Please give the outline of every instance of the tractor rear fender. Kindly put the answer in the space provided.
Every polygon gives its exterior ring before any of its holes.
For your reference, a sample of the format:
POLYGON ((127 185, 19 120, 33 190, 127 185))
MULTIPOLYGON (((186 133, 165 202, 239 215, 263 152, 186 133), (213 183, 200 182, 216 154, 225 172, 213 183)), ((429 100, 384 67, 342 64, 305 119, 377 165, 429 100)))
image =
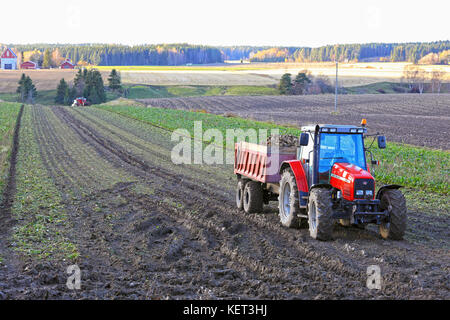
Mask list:
POLYGON ((378 191, 376 195, 376 199, 381 199, 383 192, 388 189, 398 189, 404 187, 401 185, 392 184, 390 185, 386 185, 381 187, 378 191))
POLYGON ((298 160, 292 160, 288 161, 282 162, 279 173, 282 174, 282 172, 288 168, 290 168, 294 174, 296 180, 297 186, 297 187, 299 191, 307 194, 308 192, 308 185, 305 173, 302 165, 300 161, 298 160))
POLYGON ((302 165, 299 160, 292 160, 288 161, 282 162, 279 173, 282 174, 284 170, 290 168, 295 176, 297 186, 299 194, 299 203, 302 208, 306 207, 309 194, 307 179, 302 165))

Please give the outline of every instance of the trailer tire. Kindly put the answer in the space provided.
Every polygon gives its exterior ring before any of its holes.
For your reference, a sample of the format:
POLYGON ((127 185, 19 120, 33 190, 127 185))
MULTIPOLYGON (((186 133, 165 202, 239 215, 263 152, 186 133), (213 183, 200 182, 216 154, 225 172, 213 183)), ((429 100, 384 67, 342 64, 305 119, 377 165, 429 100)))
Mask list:
POLYGON ((245 185, 245 180, 239 179, 237 184, 236 193, 236 203, 237 207, 239 210, 243 210, 243 197, 245 185))
POLYGON ((262 188, 260 182, 250 181, 245 184, 243 196, 243 208, 246 213, 250 213, 261 212, 263 209, 263 193, 262 188))
POLYGON ((382 193, 380 201, 380 208, 383 210, 389 210, 389 207, 391 207, 390 212, 390 222, 385 222, 380 224, 379 229, 380 234, 384 239, 399 240, 403 239, 404 234, 406 229, 407 219, 407 212, 406 201, 403 194, 400 190, 396 189, 387 189, 382 193))
POLYGON ((332 216, 332 210, 331 191, 327 188, 313 188, 310 192, 308 207, 309 225, 310 234, 312 238, 320 240, 328 240, 332 239, 332 235, 334 223, 332 216))
POLYGON ((299 193, 294 174, 290 169, 283 171, 280 183, 280 191, 278 199, 279 205, 279 211, 280 221, 283 226, 288 227, 294 227, 298 226, 299 222, 298 214, 300 213, 299 198, 299 193))

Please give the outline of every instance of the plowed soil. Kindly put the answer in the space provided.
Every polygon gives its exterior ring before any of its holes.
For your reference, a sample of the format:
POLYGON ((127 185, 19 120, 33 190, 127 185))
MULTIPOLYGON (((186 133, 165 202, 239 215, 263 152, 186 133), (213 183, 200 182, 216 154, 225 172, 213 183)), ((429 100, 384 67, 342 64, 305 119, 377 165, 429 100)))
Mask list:
POLYGON ((250 96, 246 97, 234 96, 146 99, 139 101, 155 107, 182 109, 202 109, 215 114, 232 114, 257 120, 289 124, 297 127, 312 123, 352 124, 358 125, 362 118, 367 118, 369 130, 385 134, 388 140, 420 146, 450 150, 450 141, 448 137, 450 130, 450 94, 430 94, 366 94, 364 95, 340 95, 338 99, 338 112, 334 113, 334 95, 284 96, 250 96))
MULTIPOLYGON (((81 290, 72 291, 66 288, 66 261, 26 261, 7 273, 0 271, 0 292, 5 298, 74 299, 178 299, 183 298, 204 299, 231 298, 290 299, 377 299, 381 298, 404 299, 450 299, 449 276, 448 215, 437 216, 409 207, 410 224, 404 241, 383 241, 375 229, 362 230, 335 226, 333 242, 323 242, 312 240, 307 229, 288 229, 281 227, 278 221, 276 204, 266 207, 263 213, 246 215, 235 208, 234 199, 235 179, 229 166, 173 165, 170 158, 171 147, 170 132, 94 108, 77 109, 35 106, 25 110, 32 113, 34 129, 41 155, 49 173, 63 196, 71 228, 67 231, 81 253, 77 263, 81 270, 81 290), (370 290, 366 287, 367 269, 371 265, 380 265, 383 282, 381 290, 370 290)), ((7 258, 6 265, 12 266, 13 259, 7 258)))

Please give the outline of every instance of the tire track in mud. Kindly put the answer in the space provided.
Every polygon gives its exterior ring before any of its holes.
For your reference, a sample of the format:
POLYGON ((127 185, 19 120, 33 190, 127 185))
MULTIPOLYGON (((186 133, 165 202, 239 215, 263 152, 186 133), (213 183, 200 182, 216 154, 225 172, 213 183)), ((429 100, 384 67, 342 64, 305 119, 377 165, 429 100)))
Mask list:
MULTIPOLYGON (((85 136, 86 142, 97 145, 97 150, 101 156, 106 157, 111 161, 116 162, 118 166, 124 166, 120 162, 127 162, 136 175, 144 179, 157 175, 161 180, 170 182, 174 185, 180 184, 181 188, 174 192, 169 189, 161 191, 162 196, 169 196, 174 199, 179 199, 180 203, 186 204, 188 199, 193 199, 194 204, 187 204, 188 208, 193 206, 209 212, 208 209, 225 214, 227 218, 236 218, 246 220, 246 227, 254 230, 250 231, 256 234, 263 229, 268 229, 275 234, 263 234, 259 240, 264 242, 269 236, 273 242, 281 242, 275 250, 290 254, 296 265, 313 263, 311 269, 318 270, 321 276, 333 274, 340 277, 339 282, 344 282, 344 285, 336 285, 335 289, 343 289, 344 293, 350 289, 347 296, 358 292, 357 296, 362 297, 359 287, 365 282, 365 270, 361 262, 367 259, 349 254, 348 259, 344 265, 340 260, 346 259, 324 256, 325 252, 336 254, 333 250, 339 251, 339 247, 331 250, 329 245, 318 243, 299 242, 291 230, 284 230, 268 221, 257 216, 248 216, 244 217, 229 205, 229 199, 225 200, 223 198, 211 197, 207 190, 201 190, 214 200, 205 205, 203 197, 187 192, 179 191, 185 187, 190 190, 203 189, 185 178, 181 184, 179 177, 175 177, 169 172, 164 172, 160 167, 156 170, 150 167, 142 160, 130 154, 124 149, 102 136, 97 132, 80 121, 71 117, 67 110, 59 109, 56 113, 62 120, 72 124, 72 128, 80 135, 85 136), (211 205, 211 202, 226 203, 221 206, 211 205), (112 159, 108 152, 116 155, 116 160, 112 159), (258 228, 252 227, 252 223, 256 223, 258 228)), ((227 256, 232 260, 261 275, 275 275, 278 266, 271 270, 266 264, 248 257, 234 250, 232 245, 221 246, 221 253, 227 256)), ((227 239, 224 239, 222 229, 218 230, 217 226, 224 223, 228 220, 218 219, 217 213, 209 217, 210 221, 206 226, 202 216, 196 220, 191 216, 187 216, 191 221, 195 221, 196 230, 206 229, 226 243, 227 239)), ((391 280, 392 290, 385 290, 394 296, 403 295, 411 289, 403 280, 394 275, 391 280)), ((308 275, 308 270, 303 270, 299 272, 291 265, 290 267, 297 276, 308 275)), ((327 286, 331 284, 316 278, 318 282, 327 286)), ((268 251, 274 251, 274 247, 270 244, 268 251)), ((292 286, 292 280, 283 276, 286 282, 290 281, 292 286)), ((365 292, 366 296, 378 296, 370 293, 365 292)), ((324 290, 321 295, 326 295, 328 291, 324 290)), ((181 213, 181 217, 186 217, 185 213, 181 213)), ((316 283, 315 287, 321 287, 316 283)), ((329 293, 333 298, 333 293, 329 293)), ((275 278, 280 280, 279 276, 275 278)), ((287 259, 286 255, 283 259, 287 259)))

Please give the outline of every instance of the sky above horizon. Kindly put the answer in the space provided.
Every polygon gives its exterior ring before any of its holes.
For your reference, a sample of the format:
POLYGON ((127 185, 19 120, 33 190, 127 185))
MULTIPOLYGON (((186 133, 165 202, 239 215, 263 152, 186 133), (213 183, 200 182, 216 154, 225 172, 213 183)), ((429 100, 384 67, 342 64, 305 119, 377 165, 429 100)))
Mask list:
POLYGON ((144 1, 138 0, 118 1, 90 0, 64 1, 46 0, 34 1, 22 0, 12 14, 6 14, 6 9, 1 12, 2 27, 13 26, 0 34, 0 43, 26 44, 31 43, 117 43, 129 45, 167 43, 184 43, 209 45, 302 46, 314 47, 331 44, 382 42, 424 42, 442 40, 450 40, 450 0, 422 1, 387 0, 367 1, 348 0, 334 1, 325 0, 319 1, 284 0, 274 1, 246 1, 186 0, 144 1))

